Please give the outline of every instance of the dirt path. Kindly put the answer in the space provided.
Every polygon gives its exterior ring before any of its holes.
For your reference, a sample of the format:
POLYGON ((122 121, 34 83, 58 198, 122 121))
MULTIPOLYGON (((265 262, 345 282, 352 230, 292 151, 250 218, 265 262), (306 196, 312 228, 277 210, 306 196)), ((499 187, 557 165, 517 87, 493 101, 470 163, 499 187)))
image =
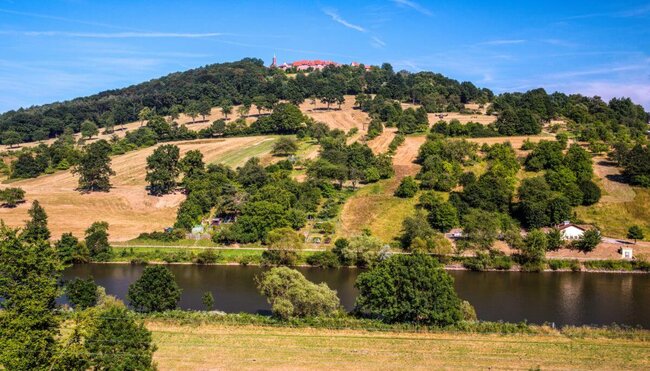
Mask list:
POLYGON ((393 159, 393 164, 396 174, 395 178, 398 182, 406 176, 415 176, 419 170, 420 165, 413 163, 417 157, 420 146, 426 141, 426 136, 418 136, 416 137, 406 137, 405 141, 397 150, 393 159))
POLYGON ((390 144, 393 139, 396 135, 397 131, 397 128, 385 128, 381 134, 375 138, 367 142, 368 146, 372 149, 375 154, 379 154, 387 152, 390 144))
MULTIPOLYGON (((116 175, 111 178, 113 188, 107 193, 80 194, 76 190, 78 179, 68 171, 12 183, 1 187, 17 186, 25 190, 27 202, 13 209, 0 208, 0 219, 12 227, 22 226, 28 218, 27 212, 33 200, 39 200, 47 212, 49 225, 53 238, 58 239, 63 232, 71 232, 81 238, 85 229, 95 221, 107 221, 110 226, 110 239, 116 241, 128 240, 136 237, 142 232, 148 232, 161 229, 174 224, 177 207, 186 197, 179 193, 157 197, 149 195, 145 189, 146 159, 156 147, 153 147, 114 157, 111 164, 116 175)), ((244 148, 252 148, 273 139, 272 137, 259 136, 251 137, 174 142, 183 154, 190 150, 199 150, 204 154, 205 163, 214 162, 244 148)), ((239 156, 236 161, 243 163, 248 157, 260 154, 251 152, 249 156, 239 156)))

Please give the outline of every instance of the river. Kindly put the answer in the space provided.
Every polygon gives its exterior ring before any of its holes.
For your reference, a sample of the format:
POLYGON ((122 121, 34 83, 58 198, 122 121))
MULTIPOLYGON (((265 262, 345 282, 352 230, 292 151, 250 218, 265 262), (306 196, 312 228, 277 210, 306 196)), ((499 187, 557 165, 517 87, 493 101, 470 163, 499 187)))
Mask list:
MULTIPOLYGON (((650 274, 634 274, 554 272, 535 273, 450 271, 459 296, 473 304, 480 320, 517 322, 526 320, 532 323, 553 322, 557 325, 602 325, 615 323, 650 328, 650 274)), ((183 291, 180 302, 181 309, 202 309, 201 298, 204 292, 211 291, 215 299, 215 309, 227 312, 269 313, 270 306, 256 290, 255 279, 264 268, 257 267, 227 266, 169 265, 183 291)), ((131 283, 140 277, 144 267, 139 265, 117 264, 86 264, 70 267, 64 273, 64 279, 93 277, 98 284, 106 288, 107 293, 124 299, 131 283)), ((361 271, 357 269, 333 269, 297 268, 312 282, 325 282, 331 288, 337 290, 343 306, 348 310, 352 309, 357 293, 353 284, 361 271)))

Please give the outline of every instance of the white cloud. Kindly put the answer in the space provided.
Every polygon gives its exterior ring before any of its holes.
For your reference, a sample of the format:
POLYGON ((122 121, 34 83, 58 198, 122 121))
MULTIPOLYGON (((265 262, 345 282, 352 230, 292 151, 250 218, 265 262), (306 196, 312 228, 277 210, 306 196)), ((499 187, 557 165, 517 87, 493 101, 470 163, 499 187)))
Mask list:
POLYGON ((12 14, 13 15, 23 16, 35 18, 46 19, 54 20, 67 23, 88 25, 92 26, 96 26, 115 29, 130 30, 134 30, 133 28, 117 26, 109 24, 97 22, 93 22, 73 19, 45 14, 34 13, 17 11, 6 9, 0 9, 0 13, 12 14))
POLYGON ((574 47, 578 45, 576 44, 565 40, 559 39, 542 39, 541 42, 551 45, 555 46, 568 47, 574 47))
POLYGON ((635 8, 612 12, 596 13, 590 13, 572 16, 564 18, 568 20, 575 19, 583 19, 604 17, 619 18, 623 18, 644 17, 650 13, 650 4, 635 8))
POLYGON ((358 25, 353 24, 347 21, 340 17, 336 11, 332 10, 324 10, 323 12, 330 17, 336 22, 348 28, 361 32, 366 32, 366 29, 358 25))
POLYGON ((526 40, 520 39, 498 39, 496 40, 491 40, 479 43, 478 45, 508 45, 521 44, 526 42, 526 40))
POLYGON ((386 43, 382 40, 375 36, 374 36, 370 39, 372 39, 371 45, 377 48, 382 48, 386 46, 386 43))
POLYGON ((585 76, 594 76, 601 75, 610 76, 611 74, 630 71, 635 71, 639 70, 650 69, 650 66, 642 64, 634 64, 632 65, 625 65, 606 67, 579 70, 562 72, 549 75, 548 78, 553 79, 560 79, 573 78, 585 76))
POLYGON ((21 32, 11 31, 0 31, 0 34, 9 35, 18 35, 36 37, 44 36, 49 37, 54 37, 58 36, 62 37, 83 38, 106 39, 144 38, 206 38, 224 36, 224 33, 179 33, 157 32, 128 32, 106 33, 64 32, 66 31, 25 31, 21 32))
POLYGON ((407 7, 412 9, 424 15, 428 16, 432 16, 433 14, 431 11, 417 3, 409 0, 393 0, 394 3, 400 6, 407 7))

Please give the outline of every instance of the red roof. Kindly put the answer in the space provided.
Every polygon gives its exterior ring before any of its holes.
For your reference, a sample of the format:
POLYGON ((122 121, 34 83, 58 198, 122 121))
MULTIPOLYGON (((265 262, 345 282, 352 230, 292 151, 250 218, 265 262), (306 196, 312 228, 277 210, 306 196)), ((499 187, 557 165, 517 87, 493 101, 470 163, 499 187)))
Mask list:
POLYGON ((301 66, 308 66, 327 65, 336 65, 336 63, 332 61, 320 60, 300 60, 292 63, 292 66, 296 67, 301 66))

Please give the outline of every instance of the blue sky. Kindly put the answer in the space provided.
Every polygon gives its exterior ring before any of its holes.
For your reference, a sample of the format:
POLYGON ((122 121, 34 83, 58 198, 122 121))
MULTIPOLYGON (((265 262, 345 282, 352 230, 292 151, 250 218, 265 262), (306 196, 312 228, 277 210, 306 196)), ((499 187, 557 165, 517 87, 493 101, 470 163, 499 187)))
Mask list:
POLYGON ((0 0, 0 111, 72 98, 140 82, 170 73, 217 62, 238 60, 244 57, 259 57, 269 63, 275 52, 280 62, 298 59, 330 59, 344 63, 355 61, 371 64, 389 62, 398 70, 439 72, 459 80, 467 80, 496 91, 522 91, 541 86, 550 91, 577 92, 605 97, 629 96, 650 110, 650 1, 431 1, 417 0, 351 1, 170 1, 0 0))

